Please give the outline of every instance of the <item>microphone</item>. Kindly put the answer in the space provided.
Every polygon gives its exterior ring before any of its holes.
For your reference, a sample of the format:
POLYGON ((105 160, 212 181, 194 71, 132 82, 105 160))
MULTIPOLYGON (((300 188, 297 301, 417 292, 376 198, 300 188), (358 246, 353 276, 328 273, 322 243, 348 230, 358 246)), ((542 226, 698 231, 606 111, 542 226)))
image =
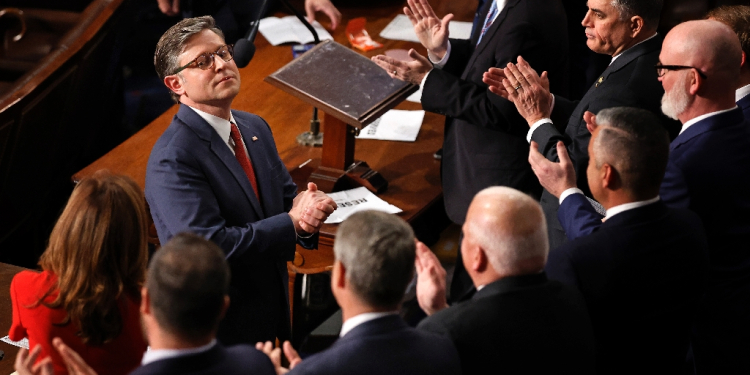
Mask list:
POLYGON ((264 15, 268 4, 268 0, 264 0, 257 15, 256 19, 249 23, 249 29, 243 38, 237 40, 234 46, 234 57, 235 63, 239 68, 243 68, 247 66, 254 56, 256 49, 254 43, 254 41, 258 31, 260 20, 264 15))

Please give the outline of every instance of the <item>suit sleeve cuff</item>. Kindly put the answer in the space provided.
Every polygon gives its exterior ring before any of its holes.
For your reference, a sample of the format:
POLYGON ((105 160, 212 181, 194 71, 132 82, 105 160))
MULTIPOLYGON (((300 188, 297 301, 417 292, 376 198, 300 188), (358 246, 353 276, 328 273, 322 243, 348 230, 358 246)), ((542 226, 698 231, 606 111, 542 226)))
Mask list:
POLYGON ((534 131, 543 124, 548 123, 552 124, 552 120, 549 118, 543 118, 534 123, 529 130, 526 138, 528 143, 531 143, 531 139, 534 131))
POLYGON ((428 51, 428 57, 431 62, 432 62, 434 67, 440 69, 441 69, 446 65, 451 52, 451 44, 449 40, 446 51, 446 52, 442 59, 439 59, 428 51))
POLYGON ((560 196, 559 200, 559 204, 562 205, 563 201, 569 196, 575 194, 584 194, 582 190, 576 187, 572 188, 570 188, 565 190, 560 196))

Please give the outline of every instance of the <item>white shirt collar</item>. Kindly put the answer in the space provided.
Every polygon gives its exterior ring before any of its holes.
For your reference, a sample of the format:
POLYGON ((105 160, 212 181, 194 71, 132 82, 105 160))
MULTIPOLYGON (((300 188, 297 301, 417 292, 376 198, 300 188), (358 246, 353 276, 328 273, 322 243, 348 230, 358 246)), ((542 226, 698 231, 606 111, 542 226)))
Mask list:
POLYGON ((727 109, 709 113, 696 117, 684 123, 680 131, 680 135, 682 133, 689 127, 700 121, 713 116, 728 112, 733 110, 738 107, 735 105, 734 107, 727 109))
POLYGON ((399 313, 396 311, 392 311, 390 312, 377 312, 365 313, 357 315, 343 322, 339 336, 342 337, 356 327, 364 323, 389 315, 396 315, 399 313))
POLYGON ((193 107, 187 106, 193 110, 210 125, 225 142, 233 153, 234 153, 233 143, 230 136, 231 128, 230 122, 237 124, 230 110, 230 120, 228 121, 224 119, 210 114, 200 110, 193 107))
POLYGON ((206 352, 213 348, 217 344, 217 340, 213 339, 207 344, 199 347, 186 349, 167 349, 149 350, 145 352, 142 360, 141 365, 144 366, 150 363, 166 359, 179 357, 206 352))
POLYGON ((618 214, 626 211, 645 206, 659 201, 660 197, 657 195, 656 197, 648 200, 627 203, 612 207, 606 211, 607 214, 604 220, 605 221, 618 214))
POLYGON ((653 35, 632 46, 624 51, 617 55, 612 57, 612 59, 610 63, 610 65, 625 52, 630 49, 634 48, 634 47, 647 41, 655 37, 659 34, 658 33, 654 33, 653 35))
POLYGON ((736 101, 739 101, 750 94, 750 84, 748 84, 736 90, 736 101))

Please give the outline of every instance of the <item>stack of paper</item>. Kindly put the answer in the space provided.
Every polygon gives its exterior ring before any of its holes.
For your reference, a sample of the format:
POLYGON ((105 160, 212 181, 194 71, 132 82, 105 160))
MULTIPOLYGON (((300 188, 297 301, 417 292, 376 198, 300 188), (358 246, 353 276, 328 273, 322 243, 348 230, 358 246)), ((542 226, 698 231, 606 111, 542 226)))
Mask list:
POLYGON ((382 211, 388 213, 399 213, 403 211, 399 208, 384 201, 372 193, 364 187, 327 194, 337 203, 338 207, 328 218, 325 222, 327 224, 335 224, 343 221, 356 212, 367 210, 373 210, 382 211))
POLYGON ((412 111, 402 110, 388 110, 385 114, 362 129, 357 137, 359 139, 370 139, 415 142, 425 115, 425 110, 412 111))
MULTIPOLYGON (((276 17, 268 17, 261 20, 259 26, 259 30, 264 37, 274 46, 286 43, 296 43, 305 44, 314 42, 313 35, 295 15, 280 18, 276 17)), ((311 24, 317 32, 320 40, 334 40, 331 35, 319 22, 315 21, 311 24)))
MULTIPOLYGON (((419 39, 418 39, 411 23, 406 15, 401 14, 396 16, 383 30, 380 34, 380 37, 387 39, 409 41, 419 43, 419 39)), ((467 22, 451 21, 449 24, 449 37, 457 39, 470 39, 471 36, 472 22, 467 22)))

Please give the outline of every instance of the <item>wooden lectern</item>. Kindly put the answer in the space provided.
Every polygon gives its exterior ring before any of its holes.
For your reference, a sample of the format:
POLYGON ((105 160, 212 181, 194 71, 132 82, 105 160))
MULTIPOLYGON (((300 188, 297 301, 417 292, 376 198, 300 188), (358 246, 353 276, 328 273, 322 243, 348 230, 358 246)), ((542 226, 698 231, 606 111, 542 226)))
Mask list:
POLYGON ((415 85, 392 78, 384 70, 367 58, 336 42, 324 41, 266 78, 265 81, 324 111, 325 137, 323 143, 322 157, 319 166, 310 176, 310 182, 314 182, 322 192, 330 192, 363 186, 376 193, 385 191, 388 183, 378 172, 373 170, 363 161, 354 161, 355 137, 362 128, 382 115, 419 88, 415 85))

